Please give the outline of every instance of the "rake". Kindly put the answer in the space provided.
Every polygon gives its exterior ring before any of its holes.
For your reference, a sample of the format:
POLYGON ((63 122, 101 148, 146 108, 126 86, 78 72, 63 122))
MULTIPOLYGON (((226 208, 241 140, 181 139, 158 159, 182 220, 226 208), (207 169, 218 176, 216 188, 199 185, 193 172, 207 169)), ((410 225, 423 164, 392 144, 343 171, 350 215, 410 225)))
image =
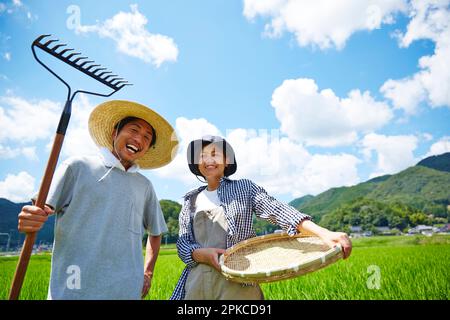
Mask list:
MULTIPOLYGON (((82 93, 105 97, 109 97, 124 87, 130 85, 128 82, 104 68, 98 64, 70 48, 66 48, 67 44, 59 43, 59 40, 53 39, 47 39, 52 35, 40 35, 40 36, 34 40, 31 46, 34 58, 47 70, 62 82, 68 88, 67 98, 64 108, 62 112, 45 172, 43 177, 35 204, 42 209, 44 209, 45 204, 64 138, 70 119, 72 106, 72 102, 77 93, 82 93), (82 90, 78 90, 72 93, 71 86, 39 59, 36 53, 36 47, 96 80, 113 90, 106 94, 82 90)), ((14 276, 9 297, 10 300, 15 300, 19 297, 26 271, 37 234, 37 232, 27 233, 21 252, 14 276)))

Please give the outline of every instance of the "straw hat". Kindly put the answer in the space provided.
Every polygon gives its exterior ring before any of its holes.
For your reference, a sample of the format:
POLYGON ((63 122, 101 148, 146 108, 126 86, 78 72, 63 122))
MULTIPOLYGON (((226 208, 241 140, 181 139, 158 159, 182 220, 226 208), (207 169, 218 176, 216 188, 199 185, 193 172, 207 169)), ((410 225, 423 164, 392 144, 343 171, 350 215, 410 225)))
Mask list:
POLYGON ((150 124, 154 129, 156 134, 156 140, 154 145, 148 149, 144 156, 135 161, 142 169, 159 168, 171 162, 176 154, 178 146, 178 140, 175 132, 171 125, 161 116, 150 108, 135 102, 120 100, 111 100, 98 105, 91 113, 88 122, 90 134, 94 141, 97 145, 113 149, 112 138, 114 127, 119 121, 127 117, 136 117, 144 120, 150 124))

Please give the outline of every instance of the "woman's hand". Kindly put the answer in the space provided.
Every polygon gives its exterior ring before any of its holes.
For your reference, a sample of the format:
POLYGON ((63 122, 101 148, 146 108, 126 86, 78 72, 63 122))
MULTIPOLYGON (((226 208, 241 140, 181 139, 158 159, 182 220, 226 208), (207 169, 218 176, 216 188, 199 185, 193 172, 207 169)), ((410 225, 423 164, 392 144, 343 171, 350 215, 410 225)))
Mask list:
POLYGON ((340 232, 335 232, 329 231, 320 236, 324 242, 330 246, 330 247, 334 247, 339 244, 340 244, 342 248, 344 253, 343 258, 346 259, 350 256, 352 249, 352 244, 350 239, 346 233, 340 232))
POLYGON ((304 234, 310 234, 315 235, 319 237, 328 245, 332 248, 339 244, 340 244, 343 250, 343 258, 346 259, 350 256, 352 248, 352 244, 347 234, 342 232, 333 232, 327 229, 317 225, 313 222, 309 220, 303 220, 299 225, 297 230, 304 234))
POLYGON ((214 268, 218 271, 220 272, 219 257, 219 255, 224 253, 225 251, 224 249, 216 248, 200 248, 193 251, 192 256, 193 258, 196 262, 206 264, 214 268))

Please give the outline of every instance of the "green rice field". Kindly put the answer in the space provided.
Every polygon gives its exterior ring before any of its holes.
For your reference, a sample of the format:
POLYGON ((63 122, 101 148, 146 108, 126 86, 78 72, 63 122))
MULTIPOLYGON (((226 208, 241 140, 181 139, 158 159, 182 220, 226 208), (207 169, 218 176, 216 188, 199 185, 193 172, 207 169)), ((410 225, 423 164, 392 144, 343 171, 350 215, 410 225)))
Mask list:
MULTIPOLYGON (((436 235, 432 237, 419 236, 379 237, 354 239, 352 256, 347 260, 342 260, 324 269, 297 278, 262 285, 265 298, 269 300, 365 300, 435 299, 446 300, 450 299, 450 235, 436 235)), ((183 268, 183 264, 179 259, 173 246, 169 246, 162 249, 156 265, 151 291, 147 299, 164 300, 169 298, 183 268)), ((51 256, 47 254, 33 256, 29 265, 24 285, 21 294, 21 299, 46 299, 51 256)), ((17 262, 17 257, 0 257, 0 299, 7 299, 10 285, 17 262)))

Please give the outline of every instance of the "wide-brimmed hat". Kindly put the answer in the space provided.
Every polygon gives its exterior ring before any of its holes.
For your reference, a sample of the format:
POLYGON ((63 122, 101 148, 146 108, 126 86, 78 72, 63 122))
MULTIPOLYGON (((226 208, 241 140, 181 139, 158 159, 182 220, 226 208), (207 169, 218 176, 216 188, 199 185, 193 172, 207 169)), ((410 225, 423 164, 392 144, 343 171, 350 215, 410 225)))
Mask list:
POLYGON ((154 145, 148 149, 146 153, 140 158, 135 161, 142 169, 158 168, 170 163, 176 155, 178 144, 178 140, 175 131, 169 123, 160 115, 151 109, 138 103, 124 100, 110 100, 99 105, 91 112, 88 123, 90 135, 98 146, 108 147, 111 151, 113 148, 112 134, 115 126, 123 119, 129 117, 134 117, 142 119, 152 126, 156 134, 156 139, 154 145))
POLYGON ((204 136, 200 139, 194 140, 189 143, 187 151, 187 156, 188 164, 190 171, 194 174, 198 176, 203 176, 200 171, 198 165, 201 152, 204 146, 208 145, 213 143, 219 145, 222 149, 225 156, 228 160, 227 165, 224 171, 224 176, 228 177, 236 172, 237 168, 237 164, 234 151, 230 144, 223 138, 218 136, 214 136, 208 135, 209 136, 204 136))

